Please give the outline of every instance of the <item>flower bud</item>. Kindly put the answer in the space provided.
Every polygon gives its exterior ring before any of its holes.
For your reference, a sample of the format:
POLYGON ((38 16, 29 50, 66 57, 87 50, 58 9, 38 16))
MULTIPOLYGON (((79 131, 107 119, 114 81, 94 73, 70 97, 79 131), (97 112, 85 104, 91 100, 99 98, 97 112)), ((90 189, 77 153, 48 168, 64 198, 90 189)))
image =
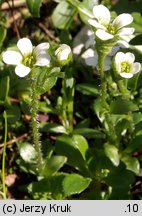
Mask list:
POLYGON ((63 66, 69 63, 72 59, 72 54, 70 46, 69 46, 65 44, 61 44, 59 48, 55 51, 55 54, 57 58, 57 62, 62 66, 63 66))

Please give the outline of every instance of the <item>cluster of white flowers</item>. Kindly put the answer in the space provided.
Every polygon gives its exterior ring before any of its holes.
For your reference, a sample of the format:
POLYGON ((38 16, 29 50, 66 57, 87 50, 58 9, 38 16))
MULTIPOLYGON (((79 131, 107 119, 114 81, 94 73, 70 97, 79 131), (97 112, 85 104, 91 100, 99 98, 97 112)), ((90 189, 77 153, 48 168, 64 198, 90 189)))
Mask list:
MULTIPOLYGON (((95 48, 96 41, 95 40, 95 35, 93 31, 89 29, 90 28, 86 26, 81 29, 81 30, 77 35, 74 40, 73 47, 73 53, 75 57, 75 58, 79 55, 81 55, 81 60, 86 63, 86 65, 90 66, 95 67, 98 69, 98 54, 96 49, 95 48)), ((124 45, 123 44, 119 44, 121 45, 114 46, 109 54, 106 56, 105 61, 105 66, 104 70, 106 71, 110 69, 111 67, 111 62, 112 58, 122 46, 123 49, 124 45)))
POLYGON ((115 56, 114 58, 115 68, 117 72, 121 77, 126 78, 130 78, 141 70, 141 64, 137 62, 134 64, 135 56, 131 53, 127 53, 117 52, 122 48, 130 48, 142 50, 141 46, 133 46, 129 45, 130 40, 134 38, 134 33, 135 29, 131 27, 125 27, 133 22, 133 17, 129 14, 124 13, 118 16, 113 20, 111 19, 111 15, 109 10, 105 6, 101 5, 96 5, 93 9, 94 18, 87 21, 92 26, 92 30, 85 26, 77 35, 75 38, 74 43, 73 53, 75 57, 79 55, 81 56, 81 60, 90 66, 96 67, 98 70, 98 60, 99 56, 95 47, 98 39, 107 45, 108 42, 111 41, 115 42, 110 53, 106 56, 105 61, 105 65, 104 70, 106 71, 111 68, 112 61, 112 57, 115 56))
MULTIPOLYGON (((39 44, 38 46, 34 47, 31 42, 30 39, 26 38, 21 38, 17 43, 18 51, 10 50, 5 51, 2 55, 2 56, 4 63, 12 65, 16 65, 15 72, 19 77, 24 77, 29 74, 33 67, 37 66, 44 67, 42 66, 50 67, 51 58, 49 54, 48 53, 50 46, 47 42, 39 44)), ((65 44, 62 44, 55 52, 55 56, 57 57, 57 61, 62 65, 63 65, 67 64, 70 60, 71 56, 71 50, 69 46, 65 44), (62 61, 64 61, 64 64, 62 64, 62 61)))
POLYGON ((133 17, 129 14, 125 13, 121 14, 118 16, 113 20, 111 19, 111 15, 109 9, 102 5, 97 5, 96 7, 95 5, 93 9, 94 19, 89 19, 88 22, 94 29, 95 31, 95 35, 100 39, 104 41, 115 39, 117 40, 117 42, 125 43, 125 46, 134 36, 133 34, 135 30, 134 28, 126 27, 125 27, 133 22, 133 17))

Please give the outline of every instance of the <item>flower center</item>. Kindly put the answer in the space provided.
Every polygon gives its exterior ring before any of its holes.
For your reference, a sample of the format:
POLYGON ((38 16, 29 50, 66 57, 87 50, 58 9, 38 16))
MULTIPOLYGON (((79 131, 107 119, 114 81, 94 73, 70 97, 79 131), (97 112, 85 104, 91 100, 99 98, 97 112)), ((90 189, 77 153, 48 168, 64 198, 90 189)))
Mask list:
POLYGON ((36 62, 36 56, 32 53, 28 53, 30 54, 25 54, 24 57, 23 55, 22 64, 28 67, 32 68, 36 62))
POLYGON ((131 65, 127 62, 122 62, 121 65, 121 72, 123 72, 130 73, 131 69, 131 65))
POLYGON ((113 35, 117 34, 116 33, 116 28, 111 24, 110 23, 107 27, 108 34, 109 33, 113 35))

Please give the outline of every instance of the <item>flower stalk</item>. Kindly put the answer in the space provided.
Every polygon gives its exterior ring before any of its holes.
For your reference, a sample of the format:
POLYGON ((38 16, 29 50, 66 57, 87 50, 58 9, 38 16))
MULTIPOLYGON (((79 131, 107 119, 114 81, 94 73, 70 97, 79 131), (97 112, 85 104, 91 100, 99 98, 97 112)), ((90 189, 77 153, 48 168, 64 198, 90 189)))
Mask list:
POLYGON ((104 71, 104 67, 105 59, 106 55, 101 52, 100 54, 99 52, 99 56, 98 60, 100 72, 101 82, 101 99, 102 105, 104 116, 104 124, 108 134, 108 136, 110 140, 110 142, 115 144, 116 146, 117 144, 117 137, 114 129, 113 124, 110 117, 109 110, 108 111, 109 107, 106 99, 107 93, 107 84, 105 75, 104 71))
POLYGON ((32 121, 31 123, 32 127, 33 137, 35 148, 37 155, 37 168, 38 172, 41 170, 43 162, 41 149, 39 137, 38 124, 37 117, 38 105, 37 98, 38 96, 36 90, 36 77, 33 76, 34 74, 32 70, 31 77, 31 87, 32 91, 31 96, 31 109, 32 121))

